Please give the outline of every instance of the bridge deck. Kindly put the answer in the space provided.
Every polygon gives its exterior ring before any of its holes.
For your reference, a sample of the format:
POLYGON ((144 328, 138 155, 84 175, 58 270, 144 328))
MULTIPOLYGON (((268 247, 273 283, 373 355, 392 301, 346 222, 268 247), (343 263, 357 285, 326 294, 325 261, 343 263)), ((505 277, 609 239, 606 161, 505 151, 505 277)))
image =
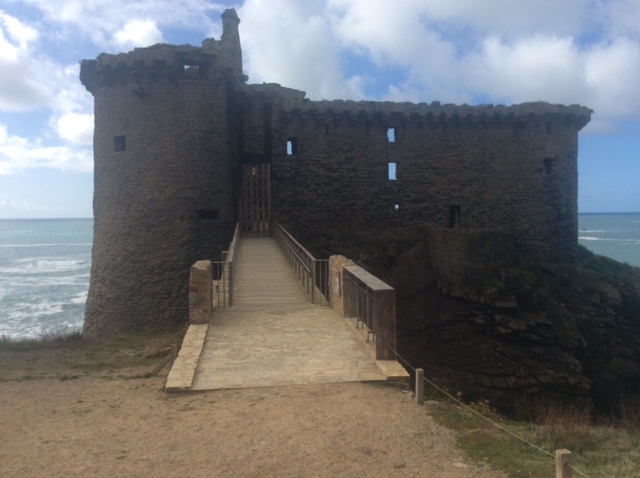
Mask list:
POLYGON ((270 238, 244 238, 240 241, 235 264, 234 304, 231 309, 217 310, 209 324, 190 389, 203 390, 230 388, 244 388, 307 383, 376 380, 384 380, 388 377, 381 372, 371 352, 351 326, 330 307, 313 305, 308 302, 294 274, 288 266, 274 239, 270 238))

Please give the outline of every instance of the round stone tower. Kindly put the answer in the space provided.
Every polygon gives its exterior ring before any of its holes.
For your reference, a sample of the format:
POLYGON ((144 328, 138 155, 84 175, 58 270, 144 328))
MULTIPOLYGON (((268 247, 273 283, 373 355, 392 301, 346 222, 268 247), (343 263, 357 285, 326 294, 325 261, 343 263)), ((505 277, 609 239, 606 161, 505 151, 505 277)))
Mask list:
POLYGON ((231 240, 237 215, 234 190, 237 147, 232 91, 242 74, 237 15, 232 9, 223 14, 225 31, 222 41, 205 40, 204 47, 159 45, 138 49, 126 54, 102 54, 95 60, 82 61, 80 79, 95 100, 94 163, 94 238, 91 281, 86 309, 84 331, 86 336, 105 336, 128 332, 169 329, 188 322, 188 269, 198 259, 218 259, 231 240))

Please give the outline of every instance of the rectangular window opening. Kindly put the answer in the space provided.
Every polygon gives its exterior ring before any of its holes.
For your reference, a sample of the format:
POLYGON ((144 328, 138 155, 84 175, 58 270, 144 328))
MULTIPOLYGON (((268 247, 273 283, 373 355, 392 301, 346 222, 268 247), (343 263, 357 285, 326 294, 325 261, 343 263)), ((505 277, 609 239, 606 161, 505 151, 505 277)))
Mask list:
POLYGON ((115 136, 114 139, 113 144, 114 152, 121 152, 126 151, 126 136, 124 135, 118 135, 120 136, 115 136))
POLYGON ((185 71, 187 71, 198 72, 200 66, 196 64, 184 64, 183 67, 185 71))
POLYGON ((449 209, 449 228, 459 228, 460 226, 461 206, 457 205, 452 205, 449 209))
POLYGON ((400 207, 401 206, 397 203, 394 204, 394 209, 395 211, 399 211, 400 207))
POLYGON ((554 168, 553 168, 555 160, 556 159, 551 157, 547 157, 543 159, 544 171, 546 175, 548 175, 552 174, 554 168))
POLYGON ((387 131, 387 139, 389 143, 394 143, 395 141, 395 128, 388 128, 387 131))
POLYGON ((388 180, 393 181, 397 180, 397 163, 395 162, 389 162, 388 165, 388 180))
POLYGON ((329 126, 327 123, 325 126, 325 135, 329 135, 329 126))
POLYGON ((218 218, 218 212, 217 210, 207 209, 200 209, 198 210, 197 211, 197 215, 198 221, 217 220, 218 218))
POLYGON ((298 150, 298 139, 296 138, 289 138, 287 141, 287 155, 291 156, 297 154, 298 150))

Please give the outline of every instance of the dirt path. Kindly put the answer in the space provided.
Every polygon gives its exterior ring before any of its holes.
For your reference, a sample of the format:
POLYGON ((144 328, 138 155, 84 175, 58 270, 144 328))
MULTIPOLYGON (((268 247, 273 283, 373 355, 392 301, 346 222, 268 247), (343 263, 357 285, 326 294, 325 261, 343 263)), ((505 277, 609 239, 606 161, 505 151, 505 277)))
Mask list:
POLYGON ((494 477, 501 476, 488 468, 468 463, 455 446, 451 432, 435 424, 428 415, 428 406, 415 406, 409 393, 398 387, 356 383, 328 384, 167 395, 162 392, 163 377, 144 379, 81 377, 70 381, 51 378, 0 383, 0 421, 2 428, 0 447, 0 477, 112 477, 117 476, 148 477, 360 477, 371 476, 402 477, 494 477))
POLYGON ((367 383, 324 384, 169 394, 162 392, 166 376, 144 378, 158 363, 168 344, 180 342, 180 335, 128 337, 102 342, 75 340, 38 344, 0 344, 0 478, 113 477, 391 477, 497 478, 503 476, 486 467, 468 462, 455 445, 452 432, 435 424, 429 415, 429 405, 417 406, 404 386, 367 383))

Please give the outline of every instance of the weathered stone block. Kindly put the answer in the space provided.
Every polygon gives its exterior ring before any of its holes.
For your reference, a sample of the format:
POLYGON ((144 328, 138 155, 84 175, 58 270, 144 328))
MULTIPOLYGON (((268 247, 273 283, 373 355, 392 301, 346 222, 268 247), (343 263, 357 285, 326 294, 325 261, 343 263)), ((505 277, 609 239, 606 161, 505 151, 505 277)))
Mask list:
POLYGON ((207 323, 211 317, 213 309, 212 300, 212 282, 213 278, 212 271, 212 263, 207 259, 202 261, 198 261, 190 268, 189 291, 189 320, 191 324, 196 324, 207 323))

